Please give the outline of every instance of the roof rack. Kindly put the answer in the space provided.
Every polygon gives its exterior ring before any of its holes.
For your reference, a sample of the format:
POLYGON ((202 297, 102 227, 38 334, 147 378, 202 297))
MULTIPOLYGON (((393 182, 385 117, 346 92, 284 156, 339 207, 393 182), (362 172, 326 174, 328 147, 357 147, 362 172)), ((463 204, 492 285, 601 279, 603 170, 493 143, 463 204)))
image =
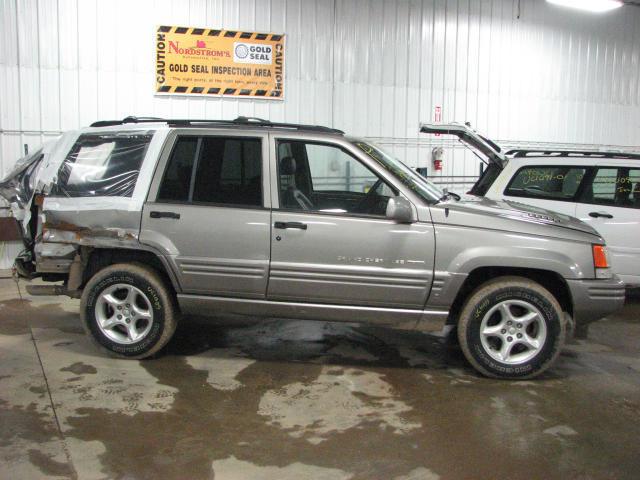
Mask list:
POLYGON ((566 150, 544 149, 514 149, 506 152, 506 155, 516 157, 540 156, 561 157, 576 157, 599 158, 633 159, 640 160, 640 153, 632 153, 608 151, 590 151, 566 150))
POLYGON ((166 119, 154 117, 139 117, 129 116, 121 120, 114 120, 98 121, 91 124, 91 127, 101 127, 114 126, 128 124, 151 123, 165 123, 170 126, 183 127, 229 126, 245 126, 274 128, 291 129, 295 130, 319 132, 344 135, 344 131, 323 126, 273 122, 255 117, 240 116, 233 120, 190 119, 166 119))

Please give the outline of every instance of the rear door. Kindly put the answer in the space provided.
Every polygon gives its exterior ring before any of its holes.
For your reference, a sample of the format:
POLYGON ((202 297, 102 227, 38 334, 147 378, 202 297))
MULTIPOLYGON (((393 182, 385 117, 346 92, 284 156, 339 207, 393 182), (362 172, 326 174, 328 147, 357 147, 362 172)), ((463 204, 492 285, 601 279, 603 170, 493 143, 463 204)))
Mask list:
POLYGON ((268 299, 304 302, 423 309, 432 278, 435 245, 433 227, 430 223, 400 224, 385 217, 388 198, 400 194, 394 188, 344 144, 333 143, 325 138, 318 140, 300 138, 275 137, 273 148, 277 158, 271 174, 275 178, 272 202, 279 207, 273 210, 272 255, 268 293, 268 299))
POLYGON ((206 131, 182 130, 171 134, 158 166, 143 213, 140 241, 162 251, 174 268, 184 293, 192 293, 253 298, 265 298, 270 249, 270 201, 267 136, 261 133, 235 132, 224 132, 214 135, 206 131))
POLYGON ((591 225, 603 236, 607 243, 614 271, 620 275, 625 282, 632 284, 640 284, 640 168, 635 168, 619 165, 602 165, 590 176, 588 184, 582 194, 577 207, 576 216, 591 225))

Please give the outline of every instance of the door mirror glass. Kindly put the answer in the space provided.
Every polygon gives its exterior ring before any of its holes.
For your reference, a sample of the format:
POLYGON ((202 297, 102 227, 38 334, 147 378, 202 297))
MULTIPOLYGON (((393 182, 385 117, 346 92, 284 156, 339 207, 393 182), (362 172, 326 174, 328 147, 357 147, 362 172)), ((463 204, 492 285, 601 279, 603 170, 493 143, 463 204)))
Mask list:
POLYGON ((400 223, 414 223, 416 220, 412 205, 406 198, 399 196, 389 198, 386 211, 386 217, 394 220, 400 223))

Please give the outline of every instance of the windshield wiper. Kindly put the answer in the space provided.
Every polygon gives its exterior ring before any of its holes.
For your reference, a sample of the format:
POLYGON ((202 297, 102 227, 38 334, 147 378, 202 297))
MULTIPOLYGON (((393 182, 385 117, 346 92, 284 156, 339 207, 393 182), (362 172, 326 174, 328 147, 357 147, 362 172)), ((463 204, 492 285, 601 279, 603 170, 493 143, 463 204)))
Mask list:
POLYGON ((461 200, 461 196, 456 193, 444 190, 444 191, 443 195, 439 198, 437 203, 447 200, 451 197, 453 197, 456 201, 460 201, 461 200))

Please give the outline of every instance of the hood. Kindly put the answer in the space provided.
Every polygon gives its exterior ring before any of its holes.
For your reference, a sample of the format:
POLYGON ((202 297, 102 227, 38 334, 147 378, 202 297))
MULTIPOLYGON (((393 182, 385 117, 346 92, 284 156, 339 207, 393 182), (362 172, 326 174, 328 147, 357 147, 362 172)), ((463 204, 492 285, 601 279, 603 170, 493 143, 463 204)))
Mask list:
MULTIPOLYGON (((482 216, 518 221, 540 226, 542 229, 537 232, 542 235, 554 236, 552 229, 557 228, 567 229, 600 237, 599 233, 592 227, 576 218, 544 209, 512 201, 496 201, 482 197, 465 196, 459 201, 452 200, 438 205, 443 205, 453 211, 471 213, 482 216)), ((481 224, 486 227, 491 220, 488 218, 481 224)))

